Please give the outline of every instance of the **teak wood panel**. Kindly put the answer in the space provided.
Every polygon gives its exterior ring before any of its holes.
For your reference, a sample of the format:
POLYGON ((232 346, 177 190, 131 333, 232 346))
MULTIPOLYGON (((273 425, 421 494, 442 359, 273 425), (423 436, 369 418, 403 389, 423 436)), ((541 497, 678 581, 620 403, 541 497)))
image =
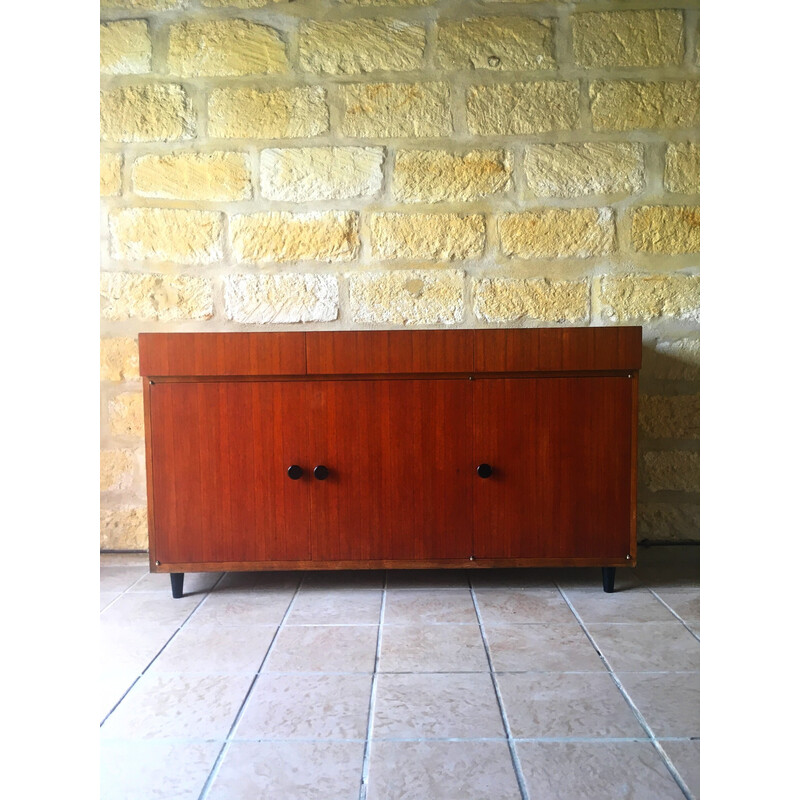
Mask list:
POLYGON ((474 370, 480 372, 588 371, 639 370, 641 363, 641 327, 610 327, 606 328, 592 328, 481 330, 474 331, 475 353, 474 370))
POLYGON ((477 481, 474 494, 474 526, 477 558, 604 558, 616 564, 630 553, 632 488, 631 483, 631 448, 634 381, 627 377, 577 377, 478 379, 474 380, 474 462, 491 464, 494 471, 490 478, 477 481))
POLYGON ((151 420, 153 529, 151 543, 154 558, 165 563, 288 560, 305 560, 311 558, 309 481, 290 481, 286 471, 291 464, 303 464, 309 451, 306 408, 308 385, 301 382, 234 382, 192 383, 161 383, 149 387, 151 420))
POLYGON ((305 334, 292 332, 260 333, 237 333, 139 333, 140 374, 150 377, 185 376, 208 376, 304 375, 306 371, 305 334))
POLYGON ((472 392, 468 380, 336 381, 309 382, 309 414, 314 462, 328 466, 331 475, 324 481, 311 480, 312 559, 324 561, 470 558, 472 544, 471 505, 472 478, 470 437, 472 392))
POLYGON ((306 334, 307 370, 309 375, 420 373, 469 373, 473 368, 473 331, 366 331, 344 332, 310 332, 306 334))

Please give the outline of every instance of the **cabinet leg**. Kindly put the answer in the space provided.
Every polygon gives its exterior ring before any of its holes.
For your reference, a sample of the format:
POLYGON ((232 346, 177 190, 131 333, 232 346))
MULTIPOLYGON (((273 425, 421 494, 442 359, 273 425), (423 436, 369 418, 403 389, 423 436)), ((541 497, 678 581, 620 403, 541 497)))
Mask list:
POLYGON ((183 571, 178 573, 170 573, 172 593, 173 598, 178 599, 183 596, 184 575, 183 571))
POLYGON ((602 579, 604 592, 609 593, 613 593, 614 587, 616 568, 614 567, 602 567, 602 579))

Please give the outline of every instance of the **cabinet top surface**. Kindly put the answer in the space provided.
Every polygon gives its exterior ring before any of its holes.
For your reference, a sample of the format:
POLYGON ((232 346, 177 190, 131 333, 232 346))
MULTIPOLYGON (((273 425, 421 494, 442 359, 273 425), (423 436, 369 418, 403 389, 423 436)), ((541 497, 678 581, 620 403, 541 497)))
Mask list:
POLYGON ((227 377, 378 374, 484 373, 639 370, 641 363, 641 326, 620 327, 450 330, 388 330, 300 332, 148 333, 139 334, 140 374, 145 377, 227 377))

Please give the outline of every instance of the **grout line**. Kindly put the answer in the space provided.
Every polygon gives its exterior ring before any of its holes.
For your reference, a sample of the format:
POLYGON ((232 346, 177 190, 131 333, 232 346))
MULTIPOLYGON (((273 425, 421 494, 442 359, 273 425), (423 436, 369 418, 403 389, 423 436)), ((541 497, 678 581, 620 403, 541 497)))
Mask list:
POLYGON ((367 795, 372 739, 377 692, 377 684, 384 623, 388 577, 388 572, 384 570, 384 581, 382 591, 377 637, 375 658, 368 713, 368 719, 363 761, 359 800, 366 800, 367 795))
POLYGON ((205 800, 209 790, 218 772, 224 757, 230 745, 230 741, 239 723, 256 682, 260 676, 267 659, 288 615, 289 615, 306 576, 305 573, 298 583, 281 621, 278 625, 264 656, 251 682, 217 756, 197 800, 205 800))
POLYGON ((585 624, 559 584, 558 589, 567 604, 587 637, 602 661, 609 674, 633 712, 635 717, 647 734, 650 741, 662 759, 665 765, 687 800, 695 800, 694 796, 675 766, 660 744, 651 728, 603 654, 600 648, 588 630, 585 624))
POLYGON ((676 617, 695 639, 700 643, 700 638, 689 626, 683 619, 683 618, 672 609, 665 600, 660 597, 656 591, 648 587, 648 591, 663 605, 676 617))
POLYGON ((101 728, 120 704, 149 669, 155 661, 169 644, 195 614, 199 608, 203 605, 222 579, 225 573, 222 573, 212 587, 206 592, 206 596, 197 604, 183 621, 169 637, 162 646, 119 699, 110 710, 103 719, 100 724, 101 728))
POLYGON ((514 770, 522 800, 530 800, 529 795, 516 748, 516 744, 511 732, 510 725, 502 698, 490 651, 471 576, 469 576, 470 591, 489 667, 489 671, 496 697, 514 770))

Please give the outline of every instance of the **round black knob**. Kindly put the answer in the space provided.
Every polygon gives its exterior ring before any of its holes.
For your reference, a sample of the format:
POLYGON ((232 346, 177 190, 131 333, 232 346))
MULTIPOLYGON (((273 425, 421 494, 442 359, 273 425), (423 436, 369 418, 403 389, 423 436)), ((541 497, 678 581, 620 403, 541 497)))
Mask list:
POLYGON ((490 464, 482 463, 477 468, 477 472, 480 478, 489 478, 492 474, 492 468, 490 464))
POLYGON ((314 477, 318 480, 324 480, 329 476, 329 471, 327 467, 323 465, 319 465, 314 468, 314 477))
POLYGON ((300 466, 296 465, 291 465, 288 469, 287 473, 289 478, 293 480, 297 480, 301 478, 303 474, 303 470, 300 466))

